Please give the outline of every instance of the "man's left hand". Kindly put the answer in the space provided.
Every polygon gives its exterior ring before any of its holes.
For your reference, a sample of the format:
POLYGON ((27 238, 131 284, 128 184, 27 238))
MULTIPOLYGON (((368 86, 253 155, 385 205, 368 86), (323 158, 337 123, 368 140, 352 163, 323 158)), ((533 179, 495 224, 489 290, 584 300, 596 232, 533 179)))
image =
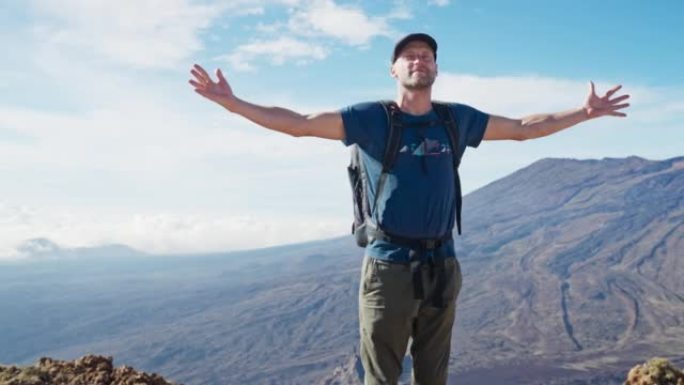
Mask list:
POLYGON ((612 88, 602 97, 598 96, 595 91, 595 86, 593 82, 590 82, 590 92, 586 100, 584 107, 588 119, 606 116, 626 117, 625 113, 619 111, 629 106, 628 103, 619 104, 626 100, 631 96, 627 95, 623 95, 612 98, 613 96, 622 86, 618 85, 612 88))

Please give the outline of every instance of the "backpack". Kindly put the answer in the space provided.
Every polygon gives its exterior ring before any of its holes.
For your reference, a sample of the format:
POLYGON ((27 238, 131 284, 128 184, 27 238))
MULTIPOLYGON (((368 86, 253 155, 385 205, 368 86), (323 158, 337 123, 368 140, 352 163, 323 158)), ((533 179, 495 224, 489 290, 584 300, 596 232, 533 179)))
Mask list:
MULTIPOLYGON (((376 213, 378 199, 382 194, 387 175, 393 166, 399 151, 403 128, 400 116, 401 112, 398 105, 392 101, 381 101, 389 123, 389 130, 383 158, 382 169, 378 182, 374 201, 372 205, 367 200, 368 176, 361 160, 358 145, 351 146, 351 160, 347 170, 352 190, 354 214, 354 221, 352 225, 352 232, 358 245, 365 248, 371 238, 381 238, 396 244, 411 246, 416 242, 429 243, 440 242, 451 237, 451 231, 440 238, 433 240, 415 240, 389 234, 381 228, 378 221, 373 224, 373 217, 376 213)), ((445 124, 452 152, 455 179, 456 223, 459 236, 461 233, 461 214, 462 200, 458 170, 460 163, 458 127, 452 110, 447 103, 433 101, 432 106, 439 118, 445 124)))

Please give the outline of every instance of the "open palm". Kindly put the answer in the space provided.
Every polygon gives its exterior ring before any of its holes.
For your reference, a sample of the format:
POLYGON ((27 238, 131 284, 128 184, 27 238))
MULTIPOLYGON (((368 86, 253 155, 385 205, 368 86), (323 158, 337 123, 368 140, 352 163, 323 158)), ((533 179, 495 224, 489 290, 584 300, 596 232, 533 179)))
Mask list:
POLYGON ((631 97, 628 95, 623 95, 610 99, 622 86, 618 85, 612 88, 602 97, 598 96, 595 91, 595 86, 593 82, 590 82, 590 91, 585 103, 584 107, 587 113, 588 118, 594 118, 602 116, 607 116, 626 117, 625 113, 618 111, 629 106, 628 103, 620 103, 631 97))
POLYGON ((218 81, 214 82, 209 74, 199 65, 195 64, 191 70, 191 74, 196 78, 188 81, 194 87, 196 92, 204 97, 224 106, 228 106, 235 98, 231 88, 220 69, 215 70, 218 81))

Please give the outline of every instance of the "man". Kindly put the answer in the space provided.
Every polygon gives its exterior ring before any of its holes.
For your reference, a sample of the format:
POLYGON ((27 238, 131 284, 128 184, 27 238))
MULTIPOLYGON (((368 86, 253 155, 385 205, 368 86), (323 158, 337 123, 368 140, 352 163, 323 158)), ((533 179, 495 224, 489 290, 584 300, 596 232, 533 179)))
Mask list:
POLYGON ((397 85, 396 105, 403 130, 397 158, 379 196, 378 181, 389 130, 388 117, 381 103, 361 103, 336 111, 304 115, 283 108, 259 106, 240 99, 235 95, 220 70, 216 72, 219 81, 215 83, 202 67, 195 65, 191 72, 195 79, 189 82, 199 94, 261 126, 294 136, 312 136, 343 141, 347 145, 358 145, 367 175, 368 201, 378 203, 371 207, 372 222, 388 234, 372 237, 365 251, 359 295, 360 352, 366 375, 365 385, 396 384, 401 373, 403 358, 410 338, 413 361, 413 383, 417 385, 446 385, 455 304, 461 285, 461 271, 455 256, 452 236, 456 205, 461 200, 452 158, 462 156, 466 146, 477 147, 482 140, 524 140, 547 136, 584 121, 602 116, 626 116, 621 110, 627 107, 628 95, 612 97, 622 86, 615 86, 602 97, 596 96, 593 82, 583 107, 557 113, 532 115, 518 120, 487 114, 462 104, 449 104, 457 125, 459 148, 451 148, 447 127, 433 109, 431 90, 437 74, 437 42, 427 34, 415 33, 400 39, 394 47, 390 72, 397 85))

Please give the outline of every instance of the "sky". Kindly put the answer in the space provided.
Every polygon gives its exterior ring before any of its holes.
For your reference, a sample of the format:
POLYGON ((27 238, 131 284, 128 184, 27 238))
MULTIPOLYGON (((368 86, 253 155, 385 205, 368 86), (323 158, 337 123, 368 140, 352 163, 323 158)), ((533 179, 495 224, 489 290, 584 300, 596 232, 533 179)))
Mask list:
POLYGON ((237 96, 255 103, 285 107, 303 113, 336 110, 358 102, 394 98, 395 85, 388 72, 393 44, 406 33, 421 31, 433 35, 438 42, 439 74, 432 94, 436 99, 465 103, 486 112, 514 118, 581 107, 592 79, 601 93, 617 83, 632 97, 628 117, 595 119, 546 138, 522 142, 486 142, 466 152, 460 170, 466 194, 544 157, 588 159, 635 156, 656 160, 684 155, 684 23, 684 2, 677 0, 644 1, 478 0, 405 0, 368 2, 333 0, 7 0, 0 2, 0 174, 0 259, 26 258, 26 241, 44 237, 63 247, 88 247, 120 243, 150 253, 163 255, 240 250, 346 235, 352 220, 351 194, 346 174, 350 151, 340 142, 313 138, 295 138, 263 129, 198 96, 188 84, 190 67, 197 62, 212 72, 221 67, 237 96))

